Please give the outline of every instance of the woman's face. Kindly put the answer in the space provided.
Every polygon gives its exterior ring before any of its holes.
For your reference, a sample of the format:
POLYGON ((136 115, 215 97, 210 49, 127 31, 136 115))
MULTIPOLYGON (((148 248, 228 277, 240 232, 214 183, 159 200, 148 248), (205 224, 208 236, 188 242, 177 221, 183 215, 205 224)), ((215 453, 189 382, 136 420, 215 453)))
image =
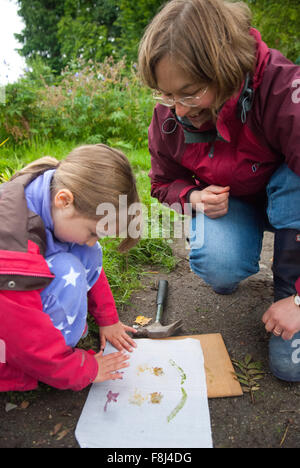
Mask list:
POLYGON ((178 117, 187 118, 195 128, 200 128, 202 124, 211 119, 211 114, 210 110, 215 100, 215 90, 210 87, 204 93, 205 87, 202 85, 189 75, 188 71, 184 70, 171 60, 169 56, 164 56, 158 63, 155 70, 158 87, 158 89, 163 95, 174 98, 176 100, 190 96, 202 96, 197 107, 188 107, 177 101, 175 105, 175 111, 178 117))

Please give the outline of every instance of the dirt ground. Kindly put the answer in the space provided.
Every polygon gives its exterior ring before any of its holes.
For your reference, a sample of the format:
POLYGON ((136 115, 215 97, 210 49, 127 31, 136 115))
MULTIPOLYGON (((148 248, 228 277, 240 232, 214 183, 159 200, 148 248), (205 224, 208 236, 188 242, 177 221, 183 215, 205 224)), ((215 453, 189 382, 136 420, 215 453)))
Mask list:
MULTIPOLYGON (((168 275, 153 271, 143 276, 144 288, 133 295, 131 305, 121 316, 121 321, 132 325, 137 315, 154 317, 156 296, 155 283, 161 277, 169 280, 169 295, 164 322, 168 323, 179 318, 183 319, 184 325, 181 334, 221 333, 230 357, 241 361, 250 353, 255 361, 260 361, 266 373, 260 382, 260 389, 254 393, 254 404, 248 392, 239 397, 213 399, 209 400, 213 442, 215 448, 298 448, 300 444, 300 384, 292 384, 280 381, 270 374, 268 368, 268 337, 260 318, 272 302, 273 293, 271 268, 273 244, 273 235, 267 233, 265 237, 260 272, 256 275, 244 281, 233 295, 227 296, 216 295, 205 283, 190 271, 187 253, 182 242, 174 243, 174 253, 179 259, 178 265, 174 271, 168 275)), ((42 385, 37 391, 17 395, 6 393, 0 393, 0 448, 34 447, 45 448, 74 448, 78 447, 74 434, 76 426, 88 393, 89 388, 79 392, 61 391, 42 385), (7 403, 15 403, 16 407, 8 411, 7 403)))

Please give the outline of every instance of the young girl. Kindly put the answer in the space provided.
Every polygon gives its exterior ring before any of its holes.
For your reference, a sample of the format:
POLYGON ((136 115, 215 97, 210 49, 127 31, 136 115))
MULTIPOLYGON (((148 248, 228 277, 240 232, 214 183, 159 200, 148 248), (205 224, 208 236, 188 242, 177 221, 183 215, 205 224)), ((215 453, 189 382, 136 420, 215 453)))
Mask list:
POLYGON ((155 91, 154 97, 158 101, 149 130, 149 146, 151 154, 151 170, 152 196, 169 205, 191 203, 194 212, 190 242, 191 252, 190 261, 193 271, 207 282, 218 294, 229 294, 236 290, 240 281, 258 271, 264 229, 275 232, 274 260, 273 267, 274 276, 275 302, 264 314, 263 319, 267 331, 273 332, 270 342, 270 368, 278 378, 300 382, 300 366, 298 357, 294 359, 299 344, 300 332, 300 134, 300 68, 288 60, 278 51, 269 49, 256 29, 251 28, 251 15, 246 3, 217 0, 171 0, 157 15, 148 27, 142 40, 139 53, 139 69, 144 82, 155 91))
MULTIPOLYGON (((79 390, 93 382, 122 378, 120 370, 128 365, 128 351, 132 351, 135 343, 126 332, 136 332, 133 328, 123 325, 119 320, 112 294, 102 266, 102 253, 98 238, 116 231, 120 235, 118 227, 121 215, 127 217, 127 213, 120 213, 119 195, 127 196, 127 206, 138 201, 135 179, 128 161, 121 152, 100 144, 83 146, 74 150, 61 162, 49 157, 42 158, 28 165, 0 188, 0 340, 5 350, 5 356, 0 365, 0 391, 25 390, 33 389, 41 381, 57 388, 79 390), (100 327, 100 353, 93 355, 75 346, 87 330, 86 318, 88 309, 100 327), (119 351, 107 356, 102 356, 106 341, 110 341, 119 351), (118 218, 103 216, 102 203, 105 208, 114 207, 118 218)), ((126 236, 119 247, 120 251, 129 249, 138 241, 126 236)))

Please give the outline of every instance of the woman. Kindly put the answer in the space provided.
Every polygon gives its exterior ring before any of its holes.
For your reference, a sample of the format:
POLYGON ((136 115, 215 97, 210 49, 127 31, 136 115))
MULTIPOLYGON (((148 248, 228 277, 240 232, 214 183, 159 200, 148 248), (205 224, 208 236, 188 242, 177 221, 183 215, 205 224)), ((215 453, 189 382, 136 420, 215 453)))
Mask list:
POLYGON ((273 332, 270 342, 270 366, 273 373, 281 379, 300 382, 300 365, 294 355, 300 335, 300 150, 300 67, 293 64, 278 51, 269 49, 256 29, 251 28, 251 13, 244 3, 231 3, 220 0, 171 0, 157 15, 148 27, 140 44, 139 67, 143 81, 155 91, 154 96, 159 103, 155 108, 149 131, 149 146, 151 154, 151 171, 152 195, 165 204, 180 203, 186 213, 186 203, 190 203, 194 212, 190 242, 191 250, 190 261, 193 271, 205 280, 218 294, 230 294, 236 289, 240 281, 258 271, 264 230, 271 230, 275 235, 273 271, 274 275, 275 303, 264 313, 263 320, 267 331, 273 332), (197 222, 204 215, 204 222, 197 222))

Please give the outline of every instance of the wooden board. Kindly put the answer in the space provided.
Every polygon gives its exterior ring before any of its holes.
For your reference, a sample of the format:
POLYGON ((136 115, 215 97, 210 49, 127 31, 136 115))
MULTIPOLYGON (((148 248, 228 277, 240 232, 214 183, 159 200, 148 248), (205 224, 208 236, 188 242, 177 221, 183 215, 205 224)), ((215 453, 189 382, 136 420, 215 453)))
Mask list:
POLYGON ((171 337, 166 339, 177 339, 191 338, 199 340, 203 351, 207 386, 208 398, 213 398, 239 396, 243 395, 243 392, 239 382, 234 378, 235 372, 221 334, 217 333, 215 334, 193 335, 185 336, 171 337))

